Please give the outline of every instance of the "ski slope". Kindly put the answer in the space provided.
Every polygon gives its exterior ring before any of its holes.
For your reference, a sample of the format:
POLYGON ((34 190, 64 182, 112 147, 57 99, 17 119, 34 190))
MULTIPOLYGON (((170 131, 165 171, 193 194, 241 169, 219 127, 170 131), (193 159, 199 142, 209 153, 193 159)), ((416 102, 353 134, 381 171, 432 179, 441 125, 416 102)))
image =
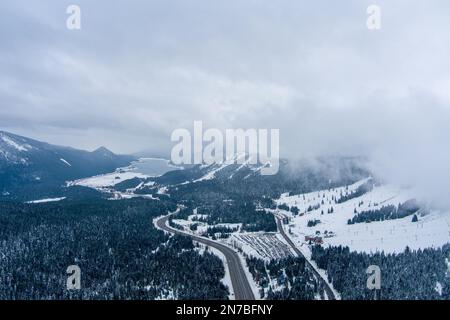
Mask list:
POLYGON ((350 186, 291 196, 284 194, 276 201, 277 205, 285 204, 290 207, 295 206, 299 208, 300 214, 296 216, 289 211, 277 209, 277 212, 290 218, 289 225, 285 227, 291 238, 300 246, 306 246, 305 236, 318 236, 322 238, 324 246, 335 246, 342 245, 359 252, 403 252, 407 245, 412 249, 417 249, 429 247, 440 247, 450 241, 450 213, 432 210, 425 215, 419 215, 419 222, 412 222, 412 215, 399 219, 358 223, 350 225, 346 222, 355 215, 355 209, 359 212, 377 209, 387 205, 397 205, 416 197, 411 191, 390 185, 375 186, 373 190, 359 197, 351 199, 340 204, 335 202, 342 194, 350 193, 369 180, 365 179, 350 186), (318 224, 311 227, 307 226, 309 220, 321 220, 318 224), (313 207, 320 204, 319 208, 308 212, 308 208, 313 207), (328 214, 332 207, 334 212, 328 214))

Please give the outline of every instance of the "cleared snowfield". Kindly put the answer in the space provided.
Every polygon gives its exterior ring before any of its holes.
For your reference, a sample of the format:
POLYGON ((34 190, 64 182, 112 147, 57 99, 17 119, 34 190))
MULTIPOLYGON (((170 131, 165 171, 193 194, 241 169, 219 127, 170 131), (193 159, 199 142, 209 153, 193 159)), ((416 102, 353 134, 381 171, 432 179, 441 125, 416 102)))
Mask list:
POLYGON ((227 167, 229 165, 220 165, 219 167, 215 169, 210 171, 206 174, 200 178, 193 181, 193 183, 203 181, 211 180, 215 178, 215 174, 221 170, 227 167))
MULTIPOLYGON (((121 182, 135 178, 140 178, 144 179, 159 176, 169 171, 178 170, 181 168, 171 165, 169 160, 157 158, 141 158, 126 167, 116 169, 115 172, 109 173, 72 181, 67 182, 67 186, 83 186, 93 188, 102 191, 109 191, 107 189, 113 187, 121 182)), ((146 186, 151 186, 155 183, 150 181, 144 184, 146 186)), ((69 165, 71 165, 63 159, 60 160, 69 165)), ((166 191, 164 190, 160 190, 160 195, 166 191)))
POLYGON ((359 252, 374 252, 378 251, 393 252, 403 252, 407 245, 412 249, 431 247, 440 247, 450 241, 450 216, 449 212, 432 211, 424 216, 419 216, 419 222, 411 222, 412 216, 398 219, 348 225, 347 221, 355 215, 355 209, 359 212, 370 210, 374 210, 390 204, 395 206, 415 197, 407 190, 389 185, 377 186, 371 191, 361 196, 339 204, 334 202, 333 197, 338 198, 343 194, 353 191, 368 180, 362 180, 350 186, 291 196, 284 194, 277 200, 277 204, 285 204, 298 207, 301 215, 295 216, 290 212, 277 209, 278 212, 291 218, 289 225, 284 227, 288 234, 299 247, 306 247, 305 236, 319 235, 322 239, 325 246, 333 246, 342 245, 359 252), (320 220, 320 223, 312 227, 307 226, 309 220, 320 220), (307 212, 308 207, 320 205, 318 209, 307 212), (324 231, 332 232, 332 236, 326 236, 324 231), (327 212, 333 208, 333 213, 327 212))
POLYGON ((88 178, 68 182, 68 186, 81 186, 93 188, 98 189, 106 188, 115 186, 117 184, 130 179, 137 178, 146 178, 150 177, 141 173, 129 171, 117 171, 112 173, 90 177, 88 178))
POLYGON ((37 200, 29 201, 26 203, 33 204, 45 203, 52 202, 56 202, 61 201, 67 198, 65 197, 60 197, 58 198, 49 198, 37 200))
POLYGON ((235 173, 244 167, 248 165, 251 161, 251 157, 244 161, 242 159, 246 157, 246 153, 239 153, 237 154, 232 156, 226 157, 228 158, 224 161, 220 162, 216 164, 208 165, 202 165, 201 168, 204 168, 210 166, 211 168, 216 166, 217 167, 210 171, 200 178, 193 181, 193 183, 203 181, 211 180, 215 178, 216 177, 216 173, 230 166, 230 165, 239 164, 241 160, 244 163, 241 163, 239 167, 229 176, 229 179, 231 179, 235 173))
POLYGON ((70 167, 72 166, 69 162, 62 158, 60 158, 60 162, 61 161, 65 164, 70 167))

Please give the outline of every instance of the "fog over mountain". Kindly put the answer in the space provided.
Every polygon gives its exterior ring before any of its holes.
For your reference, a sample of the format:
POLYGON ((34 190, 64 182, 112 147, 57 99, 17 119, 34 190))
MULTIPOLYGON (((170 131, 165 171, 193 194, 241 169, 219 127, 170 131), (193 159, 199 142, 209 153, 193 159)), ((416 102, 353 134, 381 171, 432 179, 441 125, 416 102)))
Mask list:
POLYGON ((292 158, 338 155, 366 157, 375 173, 392 182, 415 186, 428 198, 446 205, 445 186, 450 179, 450 154, 447 141, 450 134, 450 59, 448 1, 376 1, 381 9, 381 30, 367 30, 367 7, 374 1, 237 1, 134 1, 122 2, 77 0, 82 12, 82 30, 71 31, 66 28, 66 8, 73 1, 18 1, 1 2, 0 39, 0 129, 54 143, 92 150, 103 144, 117 153, 130 153, 146 150, 154 154, 170 154, 170 134, 175 128, 192 128, 193 120, 203 120, 205 127, 225 128, 280 128, 281 157, 292 158))

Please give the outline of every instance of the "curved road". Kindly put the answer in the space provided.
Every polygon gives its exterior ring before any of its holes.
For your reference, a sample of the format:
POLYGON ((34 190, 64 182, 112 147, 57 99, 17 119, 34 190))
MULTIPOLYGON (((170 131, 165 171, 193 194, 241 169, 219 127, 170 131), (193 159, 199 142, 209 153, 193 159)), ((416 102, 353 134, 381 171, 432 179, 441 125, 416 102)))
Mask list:
POLYGON ((202 237, 196 236, 171 228, 166 225, 169 216, 164 216, 156 221, 157 227, 173 234, 178 234, 190 237, 191 238, 196 241, 219 250, 226 258, 235 297, 236 300, 255 300, 253 292, 246 276, 238 254, 230 248, 226 246, 202 237))
POLYGON ((278 230, 283 237, 293 249, 296 253, 299 256, 305 258, 307 265, 312 272, 313 272, 316 277, 322 284, 326 292, 327 296, 329 300, 336 300, 335 294, 334 294, 329 285, 316 270, 301 252, 295 245, 290 238, 286 235, 282 226, 282 222, 280 218, 277 216, 275 216, 277 223, 278 230))

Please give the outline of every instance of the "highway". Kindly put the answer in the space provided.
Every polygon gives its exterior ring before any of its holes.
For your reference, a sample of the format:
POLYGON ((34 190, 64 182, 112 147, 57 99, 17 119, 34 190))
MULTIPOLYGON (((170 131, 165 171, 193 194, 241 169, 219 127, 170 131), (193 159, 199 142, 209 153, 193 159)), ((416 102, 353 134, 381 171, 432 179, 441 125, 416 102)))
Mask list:
POLYGON ((295 245, 290 238, 286 235, 282 226, 282 222, 280 218, 277 216, 275 216, 277 222, 277 226, 278 230, 283 237, 293 249, 298 256, 303 257, 304 257, 306 262, 308 267, 314 274, 318 280, 322 285, 326 292, 327 296, 329 300, 336 300, 335 294, 334 294, 329 285, 316 270, 311 264, 308 260, 303 254, 295 245))
POLYGON ((236 300, 255 300, 253 292, 246 276, 238 254, 235 251, 228 247, 219 243, 212 241, 202 237, 192 235, 170 227, 165 224, 170 216, 165 216, 156 221, 157 227, 173 234, 180 234, 189 237, 198 242, 214 248, 220 251, 225 257, 227 262, 234 293, 236 300))

